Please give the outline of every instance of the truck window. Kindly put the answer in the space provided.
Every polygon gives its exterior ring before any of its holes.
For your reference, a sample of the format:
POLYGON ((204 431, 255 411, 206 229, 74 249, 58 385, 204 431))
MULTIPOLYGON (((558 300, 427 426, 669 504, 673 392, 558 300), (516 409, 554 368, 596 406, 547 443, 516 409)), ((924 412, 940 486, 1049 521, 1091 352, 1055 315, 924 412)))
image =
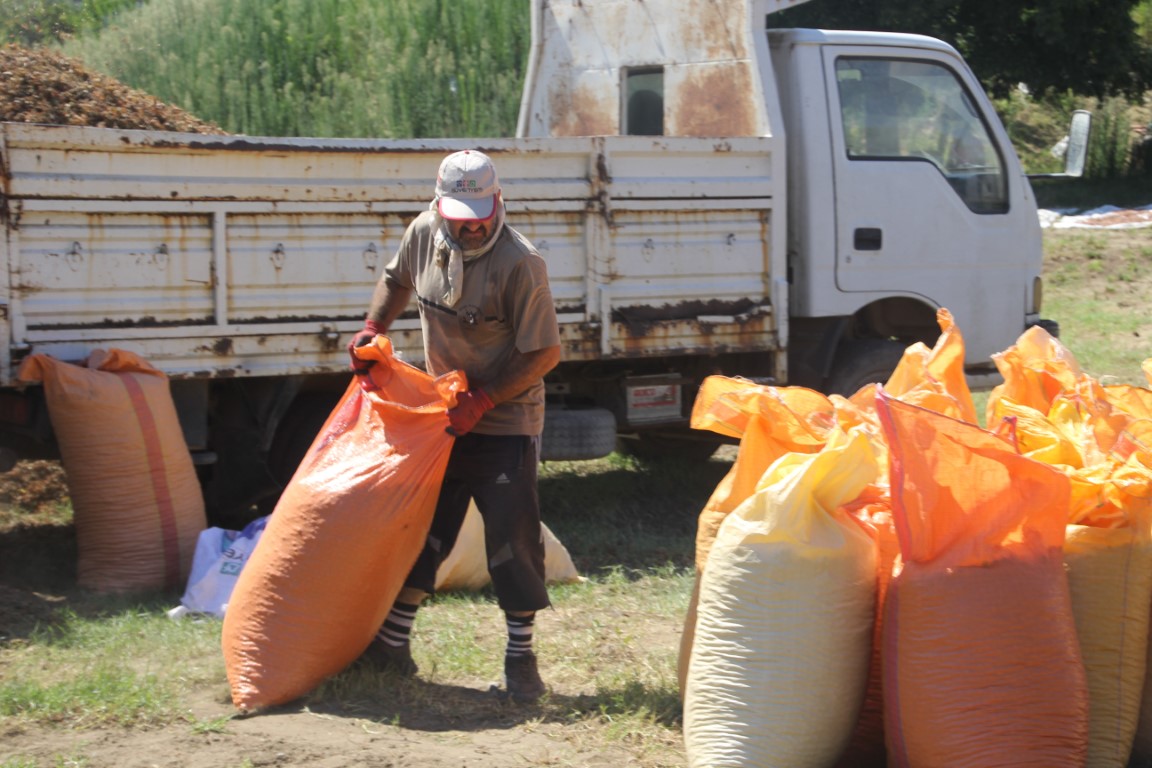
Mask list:
POLYGON ((663 114, 664 101, 663 92, 663 67, 647 67, 627 69, 625 76, 625 113, 623 122, 624 128, 623 133, 627 135, 664 135, 663 114))
POLYGON ((1001 213, 1007 210, 1007 188, 1003 160, 969 92, 951 70, 936 62, 858 57, 838 57, 836 71, 842 121, 848 157, 852 160, 911 160, 933 164, 970 209, 977 213, 1001 213))

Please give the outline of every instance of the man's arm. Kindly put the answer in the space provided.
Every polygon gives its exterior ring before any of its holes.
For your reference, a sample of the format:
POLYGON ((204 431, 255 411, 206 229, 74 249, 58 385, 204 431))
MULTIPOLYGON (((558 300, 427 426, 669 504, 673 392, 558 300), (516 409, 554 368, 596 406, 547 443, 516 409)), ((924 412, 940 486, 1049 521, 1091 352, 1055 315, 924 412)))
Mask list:
POLYGON ((561 354, 561 347, 557 345, 525 353, 515 352, 513 356, 500 375, 492 381, 477 383, 494 403, 498 404, 523 392, 550 371, 558 364, 561 354))
POLYGON ((412 289, 404 287, 385 277, 377 283, 366 316, 366 320, 375 323, 381 333, 385 333, 397 317, 401 314, 408 304, 412 293, 412 289))

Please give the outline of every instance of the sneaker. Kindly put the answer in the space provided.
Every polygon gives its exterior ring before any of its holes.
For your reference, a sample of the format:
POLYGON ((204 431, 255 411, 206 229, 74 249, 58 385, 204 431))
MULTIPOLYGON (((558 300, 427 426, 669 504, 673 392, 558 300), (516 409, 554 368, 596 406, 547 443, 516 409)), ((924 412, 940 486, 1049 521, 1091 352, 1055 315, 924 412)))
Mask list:
POLYGON ((505 656, 505 685, 507 695, 514 701, 518 703, 533 703, 546 693, 546 687, 538 672, 536 656, 531 652, 518 656, 505 656))
POLYGON ((374 638, 359 659, 360 662, 381 671, 390 671, 402 677, 416 677, 419 668, 411 656, 410 645, 393 646, 374 638))

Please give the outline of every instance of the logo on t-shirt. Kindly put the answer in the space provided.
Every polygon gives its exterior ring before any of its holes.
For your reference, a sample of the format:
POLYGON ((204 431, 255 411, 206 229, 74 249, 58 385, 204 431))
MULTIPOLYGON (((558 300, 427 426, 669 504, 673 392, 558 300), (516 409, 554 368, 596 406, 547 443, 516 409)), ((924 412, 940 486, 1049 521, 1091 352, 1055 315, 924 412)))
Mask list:
POLYGON ((461 326, 465 329, 474 329, 479 326, 482 315, 479 307, 472 305, 466 305, 458 310, 458 316, 461 326))

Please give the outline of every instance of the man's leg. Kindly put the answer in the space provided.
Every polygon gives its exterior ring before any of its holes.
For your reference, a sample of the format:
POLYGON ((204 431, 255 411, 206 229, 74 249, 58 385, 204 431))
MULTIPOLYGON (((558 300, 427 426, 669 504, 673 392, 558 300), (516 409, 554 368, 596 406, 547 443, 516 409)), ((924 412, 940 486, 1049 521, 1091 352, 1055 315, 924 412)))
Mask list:
POLYGON ((404 676, 416 676, 418 668, 411 655, 410 646, 411 632, 418 609, 428 594, 434 591, 436 571, 455 543, 464 519, 470 499, 466 483, 456 478, 458 466, 469 462, 459 457, 454 444, 430 529, 424 546, 382 625, 362 657, 377 667, 394 670, 404 676))
POLYGON ((506 690, 515 701, 533 702, 545 693, 546 688, 539 675, 533 644, 535 612, 550 605, 544 580, 544 549, 537 488, 538 439, 524 436, 489 438, 488 463, 483 475, 472 478, 472 495, 484 520, 489 572, 501 607, 505 613, 508 636, 505 657, 506 690))

